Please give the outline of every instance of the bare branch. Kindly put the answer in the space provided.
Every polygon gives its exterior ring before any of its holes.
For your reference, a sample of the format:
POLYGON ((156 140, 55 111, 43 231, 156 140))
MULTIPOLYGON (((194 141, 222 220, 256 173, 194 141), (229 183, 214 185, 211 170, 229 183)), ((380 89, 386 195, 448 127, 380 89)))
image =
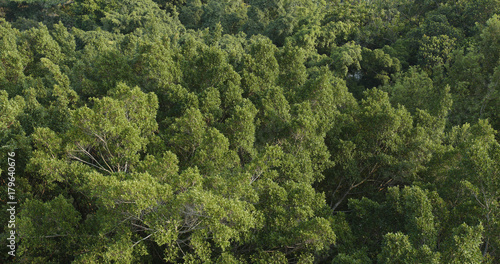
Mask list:
POLYGON ((110 173, 112 172, 106 169, 101 166, 96 166, 98 165, 93 164, 81 159, 78 157, 72 154, 69 154, 69 158, 74 159, 88 165, 95 167, 95 168, 103 170, 109 173, 110 173))
POLYGON ((136 242, 131 246, 134 247, 139 243, 142 241, 146 240, 147 239, 153 235, 159 231, 157 231, 147 236, 136 242))

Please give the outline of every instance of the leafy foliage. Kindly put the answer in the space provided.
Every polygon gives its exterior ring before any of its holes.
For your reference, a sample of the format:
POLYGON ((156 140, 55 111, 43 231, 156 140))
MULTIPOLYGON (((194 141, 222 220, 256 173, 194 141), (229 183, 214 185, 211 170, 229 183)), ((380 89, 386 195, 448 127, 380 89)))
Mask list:
MULTIPOLYGON (((0 230, 0 263, 422 263, 497 263, 500 259, 500 149, 498 133, 500 126, 500 4, 494 0, 463 1, 243 0, 157 0, 121 1, 107 0, 77 1, 31 0, 0 2, 0 150, 2 186, 7 183, 7 153, 16 152, 16 258, 8 258, 6 243, 10 231, 5 224, 0 230)), ((0 214, 0 221, 7 224, 10 214, 0 214)), ((7 188, 0 189, 0 197, 7 198, 7 188)), ((8 212, 4 202, 0 210, 8 212)))

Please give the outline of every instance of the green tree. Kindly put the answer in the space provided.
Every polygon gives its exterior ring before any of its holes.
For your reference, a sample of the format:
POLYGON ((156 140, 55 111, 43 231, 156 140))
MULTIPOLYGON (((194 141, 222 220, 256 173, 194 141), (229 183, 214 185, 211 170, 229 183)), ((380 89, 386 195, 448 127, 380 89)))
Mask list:
POLYGON ((440 255, 435 253, 431 252, 428 247, 424 246, 418 250, 413 247, 409 241, 407 236, 403 234, 398 232, 399 233, 389 233, 384 236, 384 239, 382 251, 378 256, 379 263, 389 263, 393 264, 402 263, 439 263, 440 255))

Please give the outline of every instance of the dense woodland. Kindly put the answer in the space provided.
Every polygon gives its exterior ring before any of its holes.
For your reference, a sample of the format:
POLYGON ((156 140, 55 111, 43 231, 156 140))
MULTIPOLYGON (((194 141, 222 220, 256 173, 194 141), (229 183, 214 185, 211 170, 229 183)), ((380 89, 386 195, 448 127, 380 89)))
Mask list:
POLYGON ((500 74, 500 0, 119 0, 50 0, 8 1, 0 1, 0 166, 1 170, 0 263, 330 263, 334 264, 399 263, 500 263, 500 74), (7 254, 7 159, 10 152, 16 153, 17 250, 15 259, 7 254))

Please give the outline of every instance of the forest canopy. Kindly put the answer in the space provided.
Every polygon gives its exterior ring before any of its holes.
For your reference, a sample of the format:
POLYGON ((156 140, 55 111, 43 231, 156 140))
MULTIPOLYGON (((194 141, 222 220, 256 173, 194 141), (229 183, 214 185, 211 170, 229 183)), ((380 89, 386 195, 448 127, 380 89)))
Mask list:
POLYGON ((0 263, 378 263, 500 263, 500 66, 500 0, 449 0, 427 1, 399 0, 72 0, 0 1, 0 168, 1 174, 0 263), (15 188, 15 227, 8 225, 11 214, 9 180, 15 188), (15 231, 15 257, 9 247, 11 232, 15 231))

